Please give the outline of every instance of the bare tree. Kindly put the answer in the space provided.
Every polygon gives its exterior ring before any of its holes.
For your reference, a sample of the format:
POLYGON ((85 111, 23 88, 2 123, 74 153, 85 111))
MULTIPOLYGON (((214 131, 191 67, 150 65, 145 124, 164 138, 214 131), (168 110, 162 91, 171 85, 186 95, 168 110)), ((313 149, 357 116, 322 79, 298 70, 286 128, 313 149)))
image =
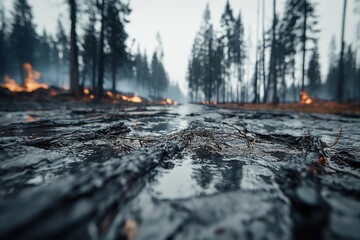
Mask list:
POLYGON ((344 100, 343 99, 344 80, 344 50, 345 44, 344 40, 345 26, 346 12, 347 0, 344 0, 343 10, 342 25, 341 44, 341 49, 339 67, 339 74, 338 86, 337 99, 340 101, 344 100))
POLYGON ((302 52, 303 50, 303 54, 302 59, 303 57, 302 64, 302 81, 301 90, 303 91, 305 88, 305 69, 306 51, 306 44, 307 36, 306 38, 307 24, 307 16, 308 12, 307 7, 307 0, 304 0, 303 3, 303 15, 304 13, 303 28, 302 41, 303 45, 302 48, 303 46, 302 52))
POLYGON ((79 69, 78 71, 79 66, 78 61, 78 49, 77 42, 76 27, 77 17, 76 15, 77 11, 77 7, 76 0, 70 0, 68 1, 70 8, 71 29, 70 36, 70 91, 73 96, 78 97, 79 97, 80 93, 79 88, 79 69))
POLYGON ((265 43, 266 45, 265 36, 265 1, 263 0, 262 3, 262 36, 263 40, 262 55, 262 61, 263 81, 264 95, 263 102, 266 102, 267 100, 267 94, 266 77, 265 60, 265 47, 266 49, 265 43))
POLYGON ((104 40, 105 20, 105 0, 101 0, 101 3, 97 0, 97 5, 100 10, 101 14, 101 28, 100 32, 99 49, 99 58, 98 75, 98 79, 95 98, 96 100, 100 100, 102 98, 103 92, 104 72, 104 63, 105 65, 104 58, 104 40))
POLYGON ((276 25, 276 0, 273 0, 273 22, 272 33, 273 37, 272 38, 272 55, 273 61, 272 65, 273 83, 273 98, 272 102, 275 106, 278 102, 277 97, 277 67, 276 48, 276 25))

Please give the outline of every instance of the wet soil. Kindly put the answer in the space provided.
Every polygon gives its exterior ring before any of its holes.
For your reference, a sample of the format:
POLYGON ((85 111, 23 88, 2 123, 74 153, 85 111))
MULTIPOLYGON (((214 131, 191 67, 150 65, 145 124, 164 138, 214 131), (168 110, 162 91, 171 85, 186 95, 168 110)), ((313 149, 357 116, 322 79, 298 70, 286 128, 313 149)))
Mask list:
POLYGON ((34 102, 23 105, 19 102, 13 105, 1 104, 0 112, 0 239, 360 239, 360 117, 355 115, 282 112, 264 110, 226 109, 210 106, 188 104, 175 106, 141 106, 123 109, 120 105, 64 102, 50 105, 34 102), (342 127, 341 136, 335 145, 329 148, 336 140, 342 127))

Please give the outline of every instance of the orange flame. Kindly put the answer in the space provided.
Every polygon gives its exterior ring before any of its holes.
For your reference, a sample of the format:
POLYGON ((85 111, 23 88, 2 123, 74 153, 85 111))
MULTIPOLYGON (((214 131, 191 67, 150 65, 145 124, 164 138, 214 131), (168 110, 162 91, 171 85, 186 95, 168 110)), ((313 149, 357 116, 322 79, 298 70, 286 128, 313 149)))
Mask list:
POLYGON ((86 95, 88 95, 90 92, 88 88, 84 88, 83 93, 86 95))
POLYGON ((176 101, 174 101, 169 98, 168 98, 164 100, 161 100, 160 103, 162 105, 176 105, 179 103, 176 101))
POLYGON ((311 104, 313 101, 309 95, 308 96, 307 91, 305 88, 304 90, 300 92, 301 97, 300 104, 311 104))
MULTIPOLYGON (((136 93, 133 97, 129 97, 122 95, 120 95, 123 100, 130 102, 141 103, 142 101, 142 100, 136 93)), ((118 97, 118 94, 117 95, 118 97)))
POLYGON ((217 101, 213 101, 211 102, 207 101, 203 101, 202 104, 207 105, 211 104, 216 105, 217 103, 217 101))
POLYGON ((61 88, 65 90, 69 90, 71 89, 67 86, 65 85, 64 84, 61 88))
POLYGON ((106 93, 109 97, 113 97, 114 96, 112 92, 111 91, 107 91, 106 93))
POLYGON ((26 120, 28 122, 32 122, 40 120, 39 119, 31 116, 29 115, 26 120))
POLYGON ((15 92, 32 92, 40 88, 47 89, 49 88, 47 84, 38 82, 36 81, 40 79, 41 73, 34 70, 33 69, 30 63, 26 63, 25 62, 24 67, 27 71, 27 77, 23 86, 17 84, 15 80, 11 79, 7 74, 4 79, 6 83, 4 84, 0 84, 1 87, 4 87, 9 89, 10 91, 15 92))
POLYGON ((17 84, 15 80, 10 78, 8 75, 4 75, 6 76, 4 78, 5 82, 4 84, 0 84, 0 86, 8 89, 13 92, 19 92, 23 91, 23 87, 17 84))

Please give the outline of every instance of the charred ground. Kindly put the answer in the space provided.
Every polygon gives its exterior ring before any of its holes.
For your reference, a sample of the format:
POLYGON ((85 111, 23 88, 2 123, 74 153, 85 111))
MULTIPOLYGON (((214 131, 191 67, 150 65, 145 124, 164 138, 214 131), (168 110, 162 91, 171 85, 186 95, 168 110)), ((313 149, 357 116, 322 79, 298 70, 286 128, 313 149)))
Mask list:
POLYGON ((24 101, 8 98, 2 100, 0 123, 0 213, 0 235, 2 239, 129 239, 194 239, 286 239, 290 238, 309 239, 356 239, 360 234, 360 190, 359 117, 355 114, 336 114, 298 113, 289 111, 229 109, 203 105, 155 106, 134 103, 132 107, 108 102, 97 103, 65 101, 53 98, 45 103, 38 100, 24 101), (341 128, 342 132, 336 144, 330 147, 337 139, 341 128))

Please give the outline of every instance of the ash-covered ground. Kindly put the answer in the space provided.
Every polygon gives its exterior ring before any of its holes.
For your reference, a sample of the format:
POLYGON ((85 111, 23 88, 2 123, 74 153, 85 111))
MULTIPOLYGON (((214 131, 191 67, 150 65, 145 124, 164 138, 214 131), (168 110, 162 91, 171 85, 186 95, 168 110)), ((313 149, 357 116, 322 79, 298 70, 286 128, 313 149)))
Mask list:
POLYGON ((211 106, 189 104, 174 106, 145 106, 123 109, 120 105, 65 102, 49 105, 43 102, 31 103, 0 106, 0 239, 218 239, 360 239, 360 119, 358 115, 331 114, 327 115, 318 114, 268 111, 253 111, 241 109, 223 109, 211 106), (341 128, 342 132, 336 144, 332 146, 336 141, 341 128))

